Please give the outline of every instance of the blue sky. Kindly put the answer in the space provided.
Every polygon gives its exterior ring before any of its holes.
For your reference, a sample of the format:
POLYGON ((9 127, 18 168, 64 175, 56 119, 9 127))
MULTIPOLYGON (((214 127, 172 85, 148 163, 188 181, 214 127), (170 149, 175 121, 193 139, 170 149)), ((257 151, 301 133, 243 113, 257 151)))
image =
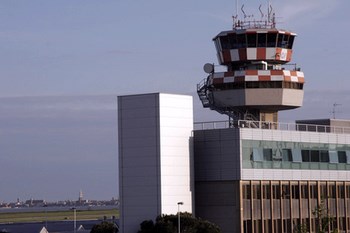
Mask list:
MULTIPOLYGON (((190 0, 165 1, 157 0, 12 0, 1 0, 0 5, 0 147, 0 162, 3 167, 0 171, 0 188, 0 201, 35 198, 51 200, 66 199, 76 199, 81 188, 88 199, 107 199, 117 196, 117 143, 116 95, 155 92, 164 92, 194 95, 195 113, 196 120, 224 119, 217 114, 202 109, 195 93, 197 83, 204 79, 203 64, 217 62, 214 46, 211 39, 221 31, 230 29, 232 25, 231 17, 235 12, 235 0, 208 1, 190 0)), ((349 51, 350 2, 345 0, 279 0, 271 0, 277 15, 278 27, 291 30, 298 34, 294 47, 293 61, 300 65, 306 76, 304 108, 280 113, 280 121, 288 121, 304 118, 331 118, 332 104, 339 103, 337 118, 350 118, 349 93, 350 80, 347 73, 349 51)), ((265 9, 267 1, 247 1, 239 0, 239 8, 243 3, 246 14, 253 14, 259 19, 259 4, 265 9)))

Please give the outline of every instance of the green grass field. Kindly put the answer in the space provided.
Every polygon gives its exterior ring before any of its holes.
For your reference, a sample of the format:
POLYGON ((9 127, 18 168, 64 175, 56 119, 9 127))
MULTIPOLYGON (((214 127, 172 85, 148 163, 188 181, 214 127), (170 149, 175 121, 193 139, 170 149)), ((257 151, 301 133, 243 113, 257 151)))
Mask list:
MULTIPOLYGON (((65 211, 48 211, 47 213, 43 212, 29 212, 7 213, 0 213, 0 223, 4 223, 29 222, 34 222, 55 221, 70 220, 74 220, 74 214, 72 210, 65 211)), ((116 216, 114 217, 119 218, 119 211, 116 209, 108 209, 104 210, 76 210, 76 221, 83 220, 90 220, 103 219, 104 216, 111 219, 111 216, 116 216)))

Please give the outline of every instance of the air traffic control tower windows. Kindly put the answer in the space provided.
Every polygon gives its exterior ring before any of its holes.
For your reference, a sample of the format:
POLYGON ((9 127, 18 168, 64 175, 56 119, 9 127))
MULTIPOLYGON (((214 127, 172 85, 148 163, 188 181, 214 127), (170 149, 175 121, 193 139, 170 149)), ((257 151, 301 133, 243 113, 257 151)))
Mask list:
POLYGON ((277 47, 281 48, 292 49, 294 41, 294 35, 290 35, 281 33, 269 33, 264 32, 260 33, 253 33, 237 34, 233 33, 222 36, 220 36, 214 40, 216 47, 217 51, 236 49, 245 48, 265 48, 269 47, 270 48, 277 47))
POLYGON ((268 34, 267 35, 267 47, 276 47, 277 33, 270 33, 268 34))
POLYGON ((250 49, 251 48, 257 47, 257 34, 253 33, 249 34, 247 34, 247 45, 250 49))
POLYGON ((258 41, 257 47, 267 47, 267 34, 265 33, 259 33, 257 34, 258 38, 257 37, 258 41))

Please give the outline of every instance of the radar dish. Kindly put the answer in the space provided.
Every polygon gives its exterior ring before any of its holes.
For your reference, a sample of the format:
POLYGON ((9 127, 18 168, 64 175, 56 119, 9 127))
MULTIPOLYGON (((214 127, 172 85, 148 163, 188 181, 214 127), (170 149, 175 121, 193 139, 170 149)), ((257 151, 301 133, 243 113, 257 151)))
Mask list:
POLYGON ((213 73, 214 71, 214 65, 209 63, 206 63, 203 68, 205 72, 209 74, 209 73, 213 73))

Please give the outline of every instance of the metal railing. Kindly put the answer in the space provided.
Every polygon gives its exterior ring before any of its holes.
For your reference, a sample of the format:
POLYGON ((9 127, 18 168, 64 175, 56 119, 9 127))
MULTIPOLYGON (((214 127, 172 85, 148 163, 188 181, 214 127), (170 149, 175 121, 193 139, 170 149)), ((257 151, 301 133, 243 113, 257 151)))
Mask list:
POLYGON ((237 128, 241 128, 264 129, 273 130, 296 131, 315 132, 324 133, 331 133, 346 134, 350 134, 350 127, 341 127, 325 125, 307 124, 288 123, 278 122, 248 121, 250 120, 239 120, 235 122, 225 121, 198 122, 194 122, 194 130, 207 130, 214 129, 237 128))

